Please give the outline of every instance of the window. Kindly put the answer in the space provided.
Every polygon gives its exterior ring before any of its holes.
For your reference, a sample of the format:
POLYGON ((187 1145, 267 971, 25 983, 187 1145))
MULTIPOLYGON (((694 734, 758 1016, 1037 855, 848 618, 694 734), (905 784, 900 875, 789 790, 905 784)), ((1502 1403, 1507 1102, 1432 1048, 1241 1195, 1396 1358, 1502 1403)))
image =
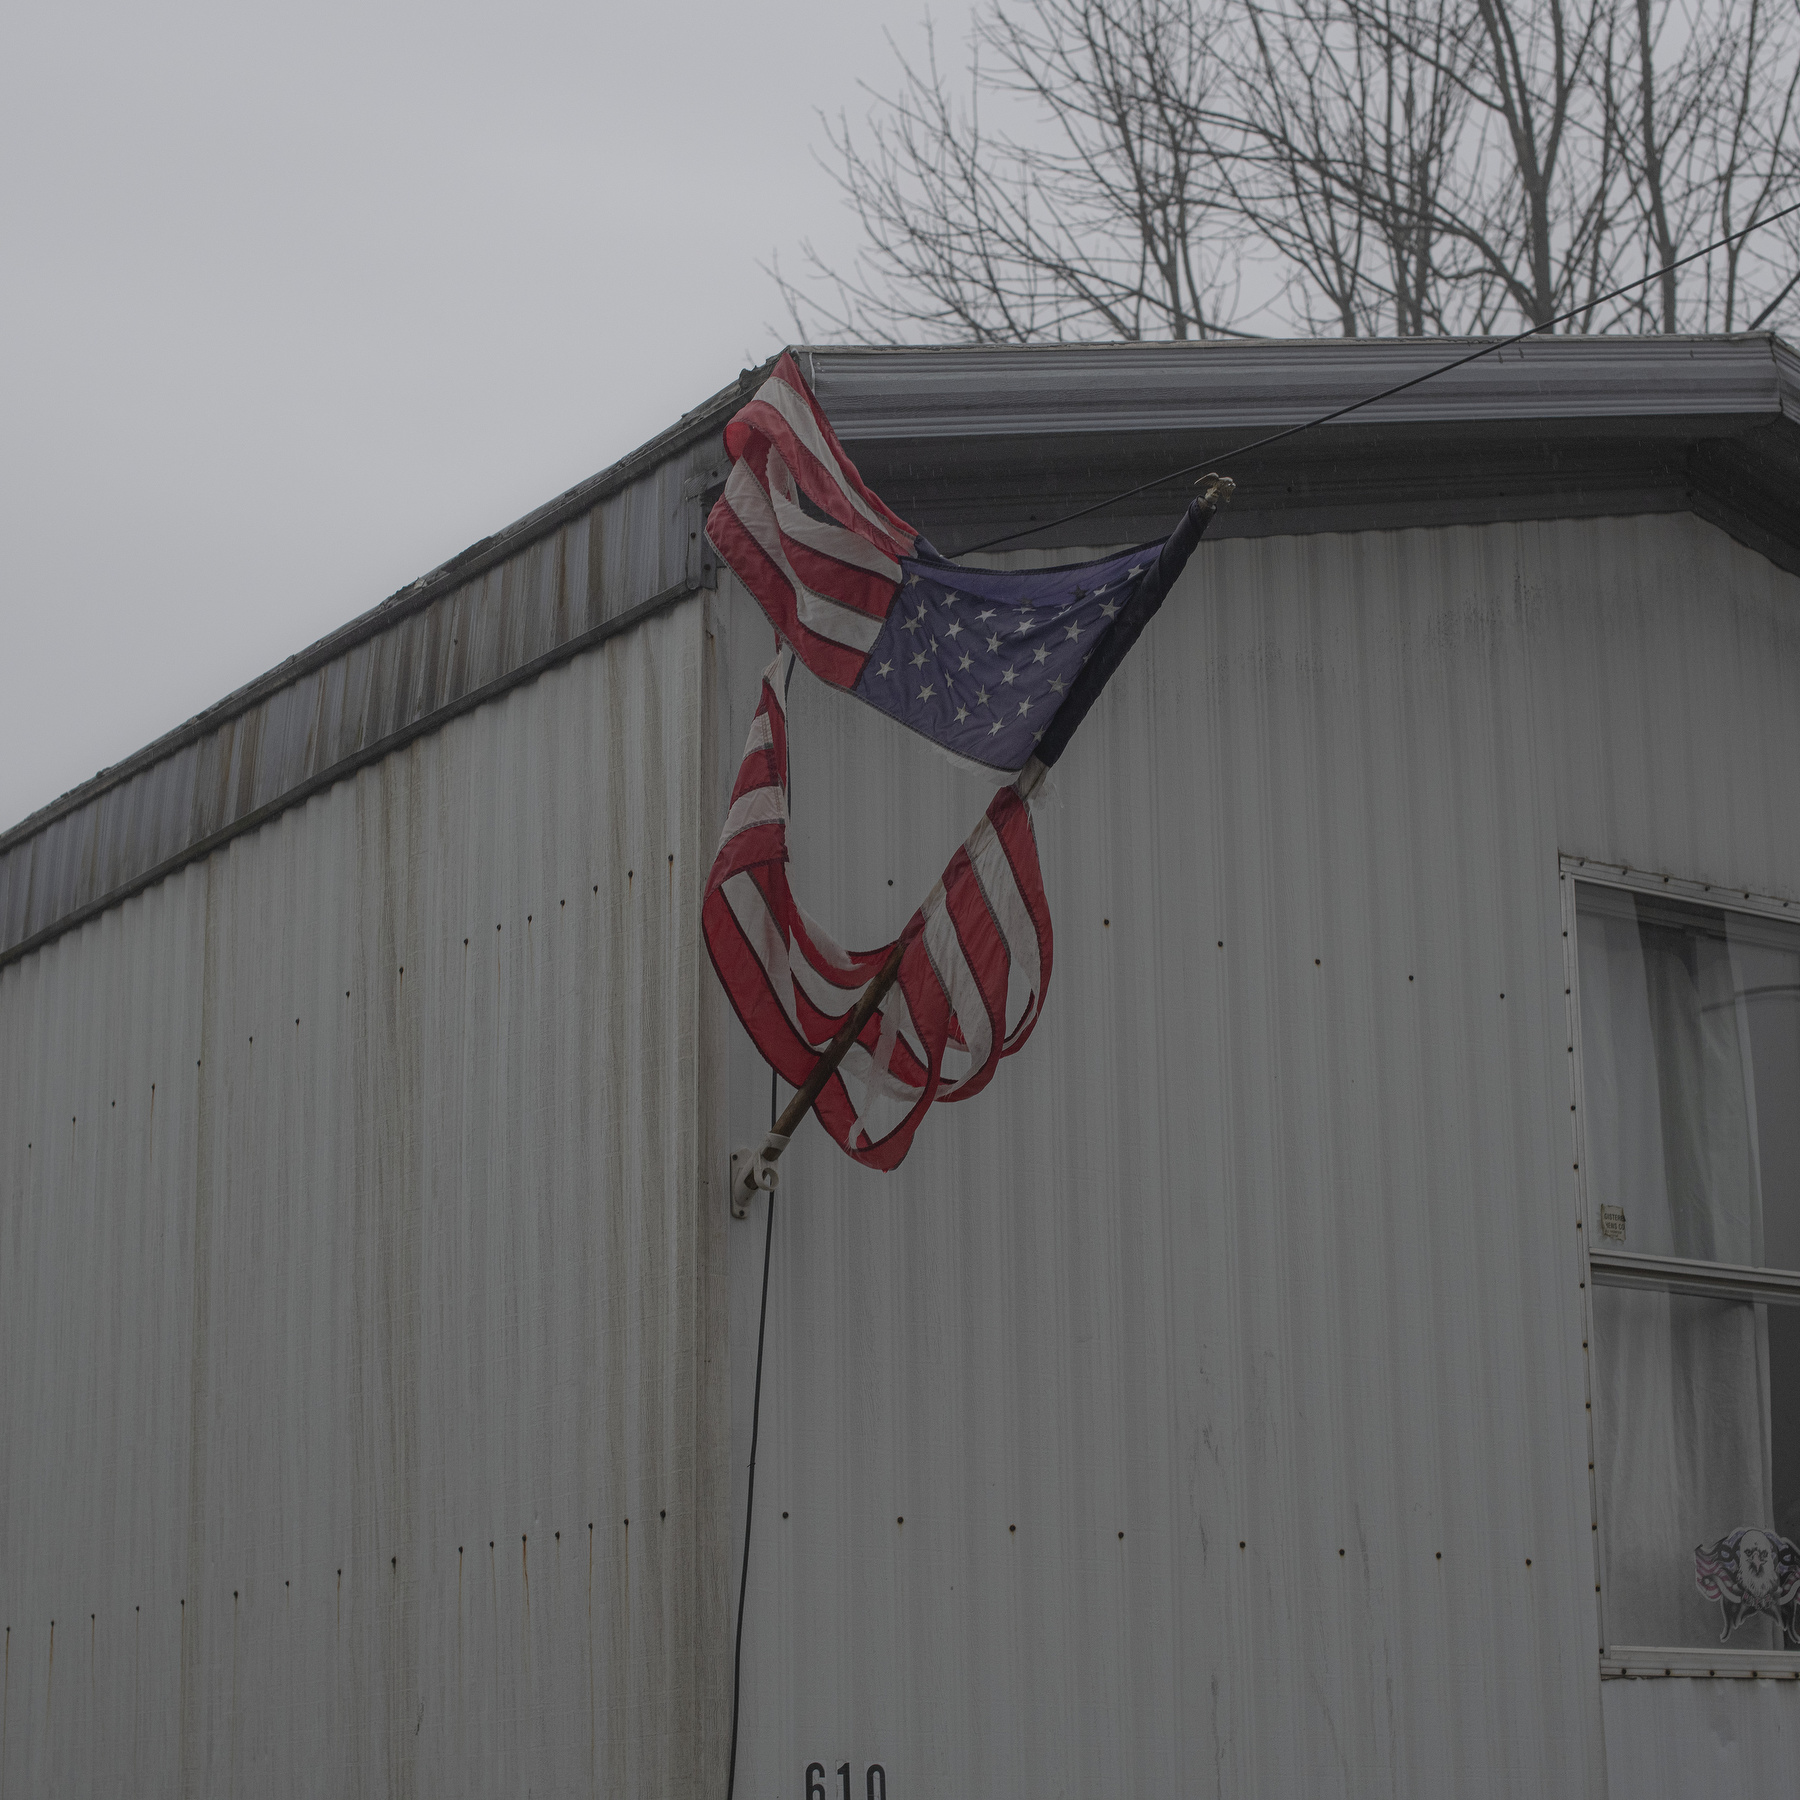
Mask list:
POLYGON ((1580 1058, 1579 1120, 1591 1321, 1590 1391, 1604 1654, 1616 1659, 1622 1646, 1704 1651, 1721 1662, 1745 1653, 1800 1651, 1800 922, 1585 880, 1572 881, 1580 1058))

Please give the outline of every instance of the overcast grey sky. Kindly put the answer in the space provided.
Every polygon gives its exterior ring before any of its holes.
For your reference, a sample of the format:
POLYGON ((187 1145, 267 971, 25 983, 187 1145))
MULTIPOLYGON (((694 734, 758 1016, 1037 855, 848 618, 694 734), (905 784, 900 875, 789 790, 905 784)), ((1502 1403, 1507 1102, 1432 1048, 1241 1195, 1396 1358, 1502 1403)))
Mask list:
MULTIPOLYGON (((9 0, 0 31, 0 687, 0 829, 140 746, 475 540, 625 453, 779 344, 787 320, 757 262, 803 237, 848 249, 855 231, 811 155, 822 141, 813 106, 861 108, 855 83, 892 67, 882 30, 917 45, 923 0, 860 7, 821 0, 690 0, 680 7, 554 0, 243 4, 174 0, 155 6, 9 0)), ((932 0, 940 34, 964 31, 967 0, 932 0)))

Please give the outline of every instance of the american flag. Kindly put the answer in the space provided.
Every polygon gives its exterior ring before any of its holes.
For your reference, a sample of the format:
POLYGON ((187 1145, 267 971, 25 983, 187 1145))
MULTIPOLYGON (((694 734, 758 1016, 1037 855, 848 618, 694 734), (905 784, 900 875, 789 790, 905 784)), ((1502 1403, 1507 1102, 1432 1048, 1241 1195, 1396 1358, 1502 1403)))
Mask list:
MULTIPOLYGON (((1160 572, 1158 603, 1204 527, 1190 519, 1172 538, 1089 564, 1042 569, 982 570, 943 559, 863 483, 790 354, 784 354, 757 393, 726 427, 732 471, 706 526, 716 547, 808 669, 966 759, 1006 772, 1018 772, 1034 754, 1051 764, 1101 683, 1076 679, 1120 617, 1160 572), (1073 694, 1076 705, 1053 731, 1073 694)), ((1106 674, 1127 645, 1115 643, 1106 674)))
POLYGON ((734 468, 706 526, 712 542, 773 623, 782 647, 766 675, 703 904, 702 927, 713 963, 741 1020, 762 1054, 793 1087, 802 1087, 890 954, 900 948, 899 976, 814 1103, 825 1129, 855 1159, 881 1170, 897 1166, 932 1101, 968 1098, 989 1083, 1000 1059, 1025 1043, 1040 1013, 1052 966, 1052 928, 1027 800, 1189 557, 1211 513, 1193 504, 1169 539, 1088 564, 1036 570, 980 570, 944 559, 863 483, 789 353, 725 430, 734 468), (788 759, 785 696, 793 659, 962 758, 1012 773, 898 940, 868 951, 846 952, 794 901, 787 875, 788 759))

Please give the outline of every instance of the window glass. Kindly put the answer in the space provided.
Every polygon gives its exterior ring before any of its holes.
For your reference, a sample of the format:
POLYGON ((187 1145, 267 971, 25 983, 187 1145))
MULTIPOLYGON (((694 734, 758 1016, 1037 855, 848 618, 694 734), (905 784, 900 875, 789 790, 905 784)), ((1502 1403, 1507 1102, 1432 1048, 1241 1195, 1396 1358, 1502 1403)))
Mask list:
POLYGON ((1771 1649, 1800 1648, 1800 1307, 1602 1286, 1593 1290, 1596 1459, 1602 1510, 1606 1635, 1612 1644, 1771 1649))
POLYGON ((1594 1248, 1800 1270, 1800 929, 1786 923, 1583 883, 1576 886, 1589 1190, 1598 1232, 1594 1248))
POLYGON ((1728 932, 1745 1020, 1745 1037, 1753 1071, 1765 1262, 1768 1266, 1800 1270, 1800 929, 1741 915, 1727 914, 1728 932))

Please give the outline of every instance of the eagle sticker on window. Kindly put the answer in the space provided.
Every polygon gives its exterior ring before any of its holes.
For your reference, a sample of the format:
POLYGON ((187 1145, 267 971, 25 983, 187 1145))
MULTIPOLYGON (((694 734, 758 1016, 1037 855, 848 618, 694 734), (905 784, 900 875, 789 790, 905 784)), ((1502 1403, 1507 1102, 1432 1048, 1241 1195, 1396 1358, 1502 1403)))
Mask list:
POLYGON ((1723 1625, 1720 1642, 1725 1642, 1745 1619, 1761 1614, 1775 1621, 1784 1632, 1784 1644, 1800 1644, 1800 1546, 1772 1532, 1742 1527, 1711 1544, 1695 1547, 1695 1583, 1701 1594, 1721 1606, 1723 1625))

